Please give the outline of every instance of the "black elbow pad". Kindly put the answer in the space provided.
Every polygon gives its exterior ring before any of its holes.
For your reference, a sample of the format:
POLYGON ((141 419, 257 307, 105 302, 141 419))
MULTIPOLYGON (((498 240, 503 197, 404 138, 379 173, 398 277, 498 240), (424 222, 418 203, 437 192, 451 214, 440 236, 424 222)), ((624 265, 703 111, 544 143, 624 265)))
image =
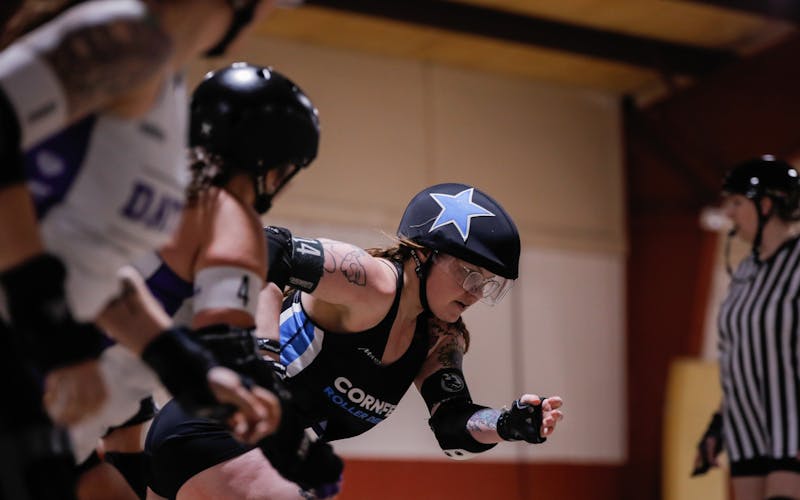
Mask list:
POLYGON ((491 449, 496 445, 481 443, 475 440, 467 429, 467 422, 476 412, 487 407, 473 404, 462 371, 457 368, 443 368, 426 378, 419 390, 433 416, 429 420, 429 424, 437 439, 441 448, 448 457, 455 459, 467 459, 478 453, 491 449))
POLYGON ((484 452, 494 447, 496 443, 489 444, 481 443, 474 439, 467 429, 467 422, 476 412, 487 407, 474 404, 465 400, 450 400, 441 404, 429 420, 429 424, 435 435, 439 444, 446 456, 453 459, 460 460, 468 459, 478 453, 484 452))
POLYGON ((308 293, 313 292, 322 276, 324 263, 324 252, 322 244, 318 240, 293 237, 289 230, 281 227, 267 226, 264 230, 268 248, 268 270, 267 281, 275 284, 282 290, 288 285, 308 293))

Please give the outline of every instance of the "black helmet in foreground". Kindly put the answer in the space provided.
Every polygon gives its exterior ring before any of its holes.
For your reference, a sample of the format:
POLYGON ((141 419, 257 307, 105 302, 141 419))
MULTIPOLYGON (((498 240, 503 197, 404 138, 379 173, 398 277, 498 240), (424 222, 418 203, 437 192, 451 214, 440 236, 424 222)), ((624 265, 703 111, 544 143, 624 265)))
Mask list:
MULTIPOLYGON (((265 176, 270 169, 294 165, 299 168, 306 167, 315 159, 318 150, 320 130, 317 110, 304 92, 294 82, 273 69, 239 62, 208 74, 193 93, 191 104, 190 143, 192 147, 202 146, 208 153, 218 156, 222 161, 223 170, 248 172, 256 178, 265 176)), ((276 191, 271 193, 258 192, 261 199, 256 205, 266 203, 267 208, 276 191)), ((277 190, 290 179, 289 175, 277 190)))

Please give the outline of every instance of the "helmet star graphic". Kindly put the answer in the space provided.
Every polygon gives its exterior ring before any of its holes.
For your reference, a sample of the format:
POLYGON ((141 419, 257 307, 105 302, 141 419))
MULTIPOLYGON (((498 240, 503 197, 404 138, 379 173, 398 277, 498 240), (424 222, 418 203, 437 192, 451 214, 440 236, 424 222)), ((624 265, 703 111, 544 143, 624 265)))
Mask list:
POLYGON ((469 236, 471 220, 474 217, 495 216, 495 214, 472 201, 474 188, 470 188, 464 190, 457 194, 451 195, 440 193, 429 193, 434 200, 442 209, 428 232, 431 232, 448 224, 452 224, 456 227, 465 243, 469 236))

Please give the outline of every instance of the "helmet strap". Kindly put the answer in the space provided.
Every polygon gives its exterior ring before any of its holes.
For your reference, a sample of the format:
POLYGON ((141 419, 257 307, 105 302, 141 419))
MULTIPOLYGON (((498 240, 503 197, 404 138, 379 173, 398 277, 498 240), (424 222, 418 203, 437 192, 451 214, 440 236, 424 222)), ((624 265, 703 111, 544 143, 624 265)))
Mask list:
POLYGON ((772 207, 767 214, 763 214, 761 207, 761 202, 764 197, 759 197, 753 200, 757 213, 758 225, 756 234, 754 238, 752 249, 752 253, 754 261, 758 266, 761 262, 760 257, 760 252, 763 236, 763 231, 767 221, 774 211, 774 202, 772 202, 772 207))
POLYGON ((279 185, 275 188, 271 195, 274 198, 288 183, 300 170, 300 167, 294 169, 290 174, 286 176, 281 180, 279 185))
POLYGON ((733 238, 737 232, 736 228, 733 228, 727 233, 724 251, 725 265, 726 271, 733 283, 745 283, 750 281, 754 278, 756 273, 754 272, 744 277, 740 278, 735 276, 730 261, 730 249, 733 238))
POLYGON ((421 305, 426 313, 432 314, 427 298, 427 279, 430 268, 433 262, 433 257, 436 252, 435 250, 431 253, 425 262, 421 262, 416 253, 416 249, 411 249, 411 255, 414 260, 416 265, 415 272, 419 280, 419 296, 421 305))
MULTIPOLYGON (((752 244, 751 253, 756 269, 761 265, 760 252, 763 235, 763 231, 767 221, 775 209, 771 209, 767 214, 762 213, 761 206, 762 197, 751 199, 757 212, 757 230, 752 244)), ((729 231, 726 238, 725 249, 725 264, 727 273, 731 278, 733 282, 740 283, 751 281, 755 276, 755 272, 745 277, 741 278, 735 277, 730 262, 730 250, 732 238, 738 231, 734 228, 729 231)))
POLYGON ((205 57, 214 57, 223 55, 226 51, 228 47, 236 38, 241 30, 252 21, 256 8, 261 0, 228 0, 229 5, 233 11, 233 17, 230 25, 226 33, 219 42, 205 53, 205 57))
POLYGON ((272 195, 269 194, 266 189, 266 175, 252 175, 256 197, 253 206, 256 211, 260 214, 264 214, 270 209, 272 202, 272 195))

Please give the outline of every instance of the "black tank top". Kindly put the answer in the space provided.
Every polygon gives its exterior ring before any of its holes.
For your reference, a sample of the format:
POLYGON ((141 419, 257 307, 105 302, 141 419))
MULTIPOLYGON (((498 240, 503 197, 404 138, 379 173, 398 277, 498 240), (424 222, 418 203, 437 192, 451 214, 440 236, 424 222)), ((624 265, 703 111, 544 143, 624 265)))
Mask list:
POLYGON ((313 426, 327 442, 359 435, 375 426, 391 414, 416 377, 427 355, 427 319, 424 313, 418 318, 413 339, 405 353, 393 363, 384 366, 381 361, 398 310, 403 282, 402 265, 393 261, 398 273, 394 302, 386 316, 375 326, 365 331, 353 333, 340 333, 321 330, 306 314, 301 304, 299 291, 287 297, 282 308, 280 329, 281 347, 281 362, 287 369, 287 382, 298 399, 302 401, 308 426, 313 426))

